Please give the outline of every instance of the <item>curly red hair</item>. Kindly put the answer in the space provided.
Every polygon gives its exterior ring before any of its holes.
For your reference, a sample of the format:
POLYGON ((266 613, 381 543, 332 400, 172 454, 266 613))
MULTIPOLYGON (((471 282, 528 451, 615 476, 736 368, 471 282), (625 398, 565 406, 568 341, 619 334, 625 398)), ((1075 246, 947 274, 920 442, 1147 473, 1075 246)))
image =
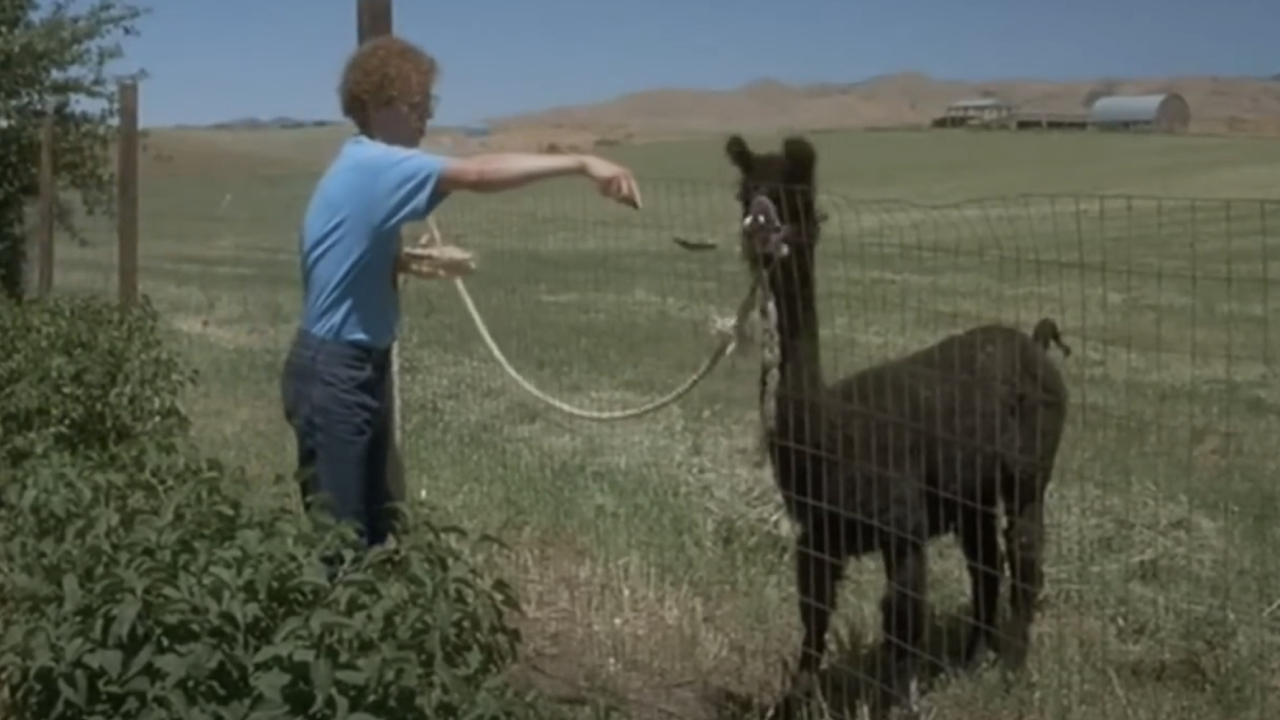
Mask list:
POLYGON ((352 121, 362 133, 368 134, 371 114, 376 110, 389 107, 401 107, 409 111, 424 127, 433 112, 433 89, 438 72, 438 64, 434 58, 416 45, 395 36, 383 36, 364 43, 354 52, 345 65, 339 90, 343 115, 352 121))

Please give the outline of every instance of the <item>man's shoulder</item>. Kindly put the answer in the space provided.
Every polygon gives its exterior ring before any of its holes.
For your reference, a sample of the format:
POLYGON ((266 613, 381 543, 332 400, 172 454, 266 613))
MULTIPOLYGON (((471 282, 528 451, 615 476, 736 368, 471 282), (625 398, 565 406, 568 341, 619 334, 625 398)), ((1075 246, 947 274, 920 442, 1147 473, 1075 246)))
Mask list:
POLYGON ((334 159, 334 166, 342 165, 355 167, 368 166, 378 167, 412 165, 432 165, 440 162, 444 159, 417 148, 400 147, 367 138, 363 136, 354 136, 346 141, 334 159))
POLYGON ((346 140, 332 159, 329 168, 329 173, 343 173, 374 168, 392 163, 400 157, 396 148, 361 136, 355 136, 346 140))
POLYGON ((445 168, 446 159, 415 148, 403 148, 356 136, 348 140, 330 163, 318 189, 349 196, 349 200, 355 196, 371 194, 378 197, 399 192, 401 188, 416 188, 439 177, 445 168))
POLYGON ((336 192, 350 202, 360 195, 359 190, 372 190, 376 180, 385 174, 388 168, 393 166, 395 161, 394 148, 358 136, 347 140, 333 156, 318 182, 315 191, 317 195, 329 195, 336 192))

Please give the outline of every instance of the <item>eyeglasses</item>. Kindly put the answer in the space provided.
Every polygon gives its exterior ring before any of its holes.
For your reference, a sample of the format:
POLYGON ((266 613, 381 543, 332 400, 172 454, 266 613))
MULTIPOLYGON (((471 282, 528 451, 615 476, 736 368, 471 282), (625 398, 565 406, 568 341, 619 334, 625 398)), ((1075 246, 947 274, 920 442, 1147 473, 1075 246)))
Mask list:
POLYGON ((413 115, 419 117, 429 120, 433 118, 439 101, 439 96, 432 92, 428 97, 409 104, 402 105, 403 109, 413 115))

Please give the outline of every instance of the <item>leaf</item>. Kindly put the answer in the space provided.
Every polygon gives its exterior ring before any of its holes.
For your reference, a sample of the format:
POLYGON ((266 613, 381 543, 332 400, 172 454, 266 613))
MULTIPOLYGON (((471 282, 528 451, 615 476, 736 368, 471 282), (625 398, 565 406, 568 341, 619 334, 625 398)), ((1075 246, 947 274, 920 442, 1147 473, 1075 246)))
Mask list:
POLYGON ((333 690, 334 672, 332 664, 324 655, 315 658, 310 665, 310 677, 315 699, 310 711, 314 712, 321 709, 333 690))
POLYGON ((102 670, 112 681, 120 678, 124 657, 121 651, 113 649, 101 649, 87 653, 81 657, 81 662, 96 670, 102 670))
POLYGON ((144 675, 138 675, 128 680, 123 687, 124 693, 137 697, 145 698, 150 696, 153 684, 150 678, 144 675))
POLYGON ((189 660, 185 657, 170 653, 158 655, 154 658, 153 663, 165 676, 167 682, 171 684, 186 674, 189 666, 189 660))
POLYGON ((256 674, 251 680, 252 687, 264 698, 273 703, 283 703, 283 690, 292 679, 289 675, 279 670, 269 670, 262 673, 256 674))
POLYGON ((141 601, 136 598, 126 598, 116 610, 115 619, 111 627, 109 637, 110 641, 116 643, 123 642, 127 639, 139 612, 142 606, 141 601))
POLYGON ((252 665, 258 665, 277 658, 289 657, 292 652, 291 646, 287 644, 278 643, 266 646, 260 649, 252 656, 251 661, 252 665))
POLYGON ((358 629, 358 625, 349 618, 344 617, 326 609, 319 609, 312 615, 309 622, 311 631, 317 634, 332 630, 351 630, 358 629))
POLYGON ((367 683, 370 678, 369 673, 359 670, 339 670, 334 673, 335 680, 339 683, 346 686, 362 687, 367 683))
POLYGON ((155 653, 155 647, 154 643, 147 643, 130 661, 124 675, 125 679, 134 677, 150 664, 151 660, 155 653))
POLYGON ((62 579, 63 608, 67 611, 71 611, 80 605, 81 593, 79 582, 75 575, 68 573, 62 579))
POLYGON ((281 705, 267 705, 269 706, 256 707, 248 714, 245 720, 292 720, 293 714, 287 706, 281 705))

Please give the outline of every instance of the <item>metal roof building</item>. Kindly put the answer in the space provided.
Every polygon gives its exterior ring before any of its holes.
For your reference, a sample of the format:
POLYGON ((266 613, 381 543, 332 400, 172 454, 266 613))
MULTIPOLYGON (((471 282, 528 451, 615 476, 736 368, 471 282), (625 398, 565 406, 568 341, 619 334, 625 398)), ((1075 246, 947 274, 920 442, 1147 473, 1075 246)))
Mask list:
POLYGON ((943 116, 934 120, 932 124, 936 127, 956 127, 974 124, 988 124, 1005 120, 1012 115, 1013 109, 1011 105, 997 98, 989 97, 983 97, 952 102, 948 105, 943 116))
POLYGON ((1108 96, 1099 98, 1089 110, 1089 125, 1106 128, 1147 128, 1170 132, 1181 132, 1188 128, 1191 117, 1189 105, 1183 96, 1174 93, 1135 96, 1108 96))
POLYGON ((1011 105, 998 98, 990 97, 983 97, 970 99, 960 100, 949 104, 948 109, 962 110, 1011 107, 1011 105))

